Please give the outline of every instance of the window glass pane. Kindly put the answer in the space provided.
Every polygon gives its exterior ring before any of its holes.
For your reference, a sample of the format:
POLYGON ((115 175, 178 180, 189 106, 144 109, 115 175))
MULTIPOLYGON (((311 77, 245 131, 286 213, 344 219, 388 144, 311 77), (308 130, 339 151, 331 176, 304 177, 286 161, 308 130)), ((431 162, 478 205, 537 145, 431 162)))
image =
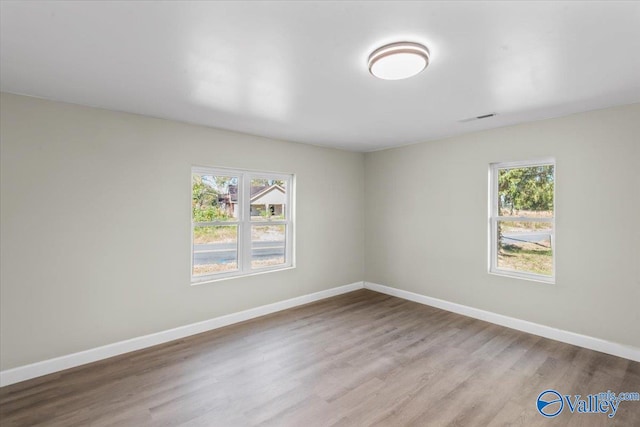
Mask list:
POLYGON ((250 206, 250 215, 252 221, 258 221, 281 220, 285 219, 287 198, 288 180, 280 180, 257 178, 251 179, 251 186, 250 193, 251 197, 250 206))
POLYGON ((523 167, 504 169, 498 169, 498 203, 500 216, 543 217, 553 218, 554 204, 554 165, 544 165, 543 166, 523 167))
POLYGON ((252 254, 251 267, 254 269, 283 264, 285 263, 285 247, 286 225, 252 225, 251 241, 251 250, 252 254))
POLYGON ((192 176, 192 216, 194 222, 233 221, 237 221, 239 216, 238 195, 238 177, 228 176, 207 175, 194 173, 192 176))
POLYGON ((551 276, 553 271, 552 224, 543 222, 499 221, 497 225, 498 251, 497 267, 503 269, 551 276))
POLYGON ((193 245, 193 276, 199 276, 236 270, 238 269, 238 229, 237 225, 223 226, 194 226, 193 245))

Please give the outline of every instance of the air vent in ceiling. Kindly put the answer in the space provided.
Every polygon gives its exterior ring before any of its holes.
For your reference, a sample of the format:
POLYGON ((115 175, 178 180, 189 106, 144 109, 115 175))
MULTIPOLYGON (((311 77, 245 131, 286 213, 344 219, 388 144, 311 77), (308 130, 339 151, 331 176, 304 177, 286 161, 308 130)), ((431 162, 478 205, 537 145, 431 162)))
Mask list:
POLYGON ((486 114, 461 120, 458 122, 464 123, 479 120, 489 118, 497 115, 497 113, 490 113, 486 114))

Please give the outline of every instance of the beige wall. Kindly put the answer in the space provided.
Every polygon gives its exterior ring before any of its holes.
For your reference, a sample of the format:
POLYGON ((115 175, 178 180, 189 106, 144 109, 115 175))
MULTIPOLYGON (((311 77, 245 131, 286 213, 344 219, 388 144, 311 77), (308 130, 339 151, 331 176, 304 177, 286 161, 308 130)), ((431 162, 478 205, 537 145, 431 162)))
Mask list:
POLYGON ((364 211, 363 154, 290 143, 174 122, 11 95, 1 94, 1 305, 1 370, 75 352, 362 280, 363 274, 363 217, 364 211), (192 164, 230 167, 295 173, 297 178, 297 269, 190 287, 190 169, 192 164))
POLYGON ((449 139, 365 154, 366 205, 365 254, 365 278, 369 281, 554 327, 634 346, 640 346, 640 105, 636 104, 527 124, 475 133, 449 139), (557 281, 554 286, 487 274, 488 168, 491 162, 525 160, 555 156, 557 161, 556 212, 557 281))

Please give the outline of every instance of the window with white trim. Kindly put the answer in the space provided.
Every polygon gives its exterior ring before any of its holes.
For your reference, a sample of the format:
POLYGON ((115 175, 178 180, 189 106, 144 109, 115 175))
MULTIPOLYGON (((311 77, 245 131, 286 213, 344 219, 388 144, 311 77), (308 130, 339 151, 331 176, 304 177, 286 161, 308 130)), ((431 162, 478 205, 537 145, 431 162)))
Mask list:
POLYGON ((292 198, 294 177, 290 174, 278 174, 220 168, 192 167, 192 261, 191 282, 195 283, 293 267, 293 213, 292 198))
POLYGON ((552 158, 539 161, 533 161, 498 163, 492 164, 490 170, 490 272, 497 274, 551 283, 555 283, 555 162, 552 158))

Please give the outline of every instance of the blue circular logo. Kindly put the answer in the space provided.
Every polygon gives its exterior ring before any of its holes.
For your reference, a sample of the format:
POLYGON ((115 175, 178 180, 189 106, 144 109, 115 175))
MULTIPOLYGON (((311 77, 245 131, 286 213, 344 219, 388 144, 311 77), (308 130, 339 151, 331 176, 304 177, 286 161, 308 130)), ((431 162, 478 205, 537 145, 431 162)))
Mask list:
POLYGON ((562 412, 564 405, 561 394, 554 390, 550 389, 545 391, 544 391, 538 396, 537 401, 537 409, 540 414, 546 417, 551 418, 556 416, 562 412))

